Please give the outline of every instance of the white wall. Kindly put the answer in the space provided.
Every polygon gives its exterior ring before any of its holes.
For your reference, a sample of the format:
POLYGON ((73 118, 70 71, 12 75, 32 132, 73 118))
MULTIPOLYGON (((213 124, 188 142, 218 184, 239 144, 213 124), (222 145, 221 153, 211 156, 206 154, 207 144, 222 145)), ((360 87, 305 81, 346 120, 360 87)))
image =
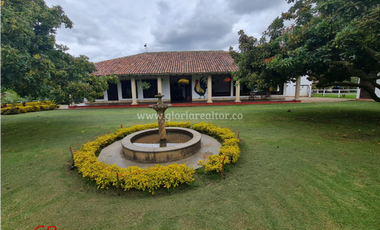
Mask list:
POLYGON ((162 82, 162 94, 166 96, 163 97, 163 99, 170 99, 170 80, 169 76, 161 76, 162 82))
MULTIPOLYGON (((312 82, 308 80, 307 81, 307 76, 303 76, 301 77, 300 96, 308 96, 308 91, 311 87, 312 82)), ((295 96, 296 83, 291 81, 287 83, 286 84, 284 89, 284 93, 285 95, 290 97, 295 96)))
MULTIPOLYGON (((207 75, 192 75, 191 89, 192 91, 192 99, 199 99, 200 96, 194 91, 195 83, 196 78, 199 81, 203 76, 206 83, 207 85, 208 77, 207 75)), ((206 90, 204 95, 206 99, 208 98, 207 95, 207 93, 209 89, 206 90)), ((202 99, 204 99, 203 95, 201 98, 202 99)))

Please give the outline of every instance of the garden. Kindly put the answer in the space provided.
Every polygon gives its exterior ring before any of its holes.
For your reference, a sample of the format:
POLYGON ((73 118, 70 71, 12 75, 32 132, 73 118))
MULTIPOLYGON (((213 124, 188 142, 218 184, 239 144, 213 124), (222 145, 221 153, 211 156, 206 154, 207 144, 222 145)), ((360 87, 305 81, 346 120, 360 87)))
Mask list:
MULTIPOLYGON (((203 122, 208 125, 228 129, 239 135, 240 158, 225 166, 222 180, 219 172, 208 172, 203 168, 195 170, 193 181, 174 187, 159 187, 152 193, 134 188, 122 192, 117 188, 99 189, 96 182, 83 177, 78 169, 70 170, 71 162, 70 146, 78 151, 84 144, 95 141, 97 136, 111 135, 134 126, 155 123, 155 120, 138 120, 136 113, 155 113, 145 108, 62 110, 39 111, 2 117, 1 144, 2 158, 2 229, 33 229, 39 226, 55 226, 59 229, 380 229, 380 199, 380 107, 377 102, 361 101, 346 101, 333 103, 310 103, 197 107, 174 107, 169 109, 177 113, 184 113, 190 110, 194 113, 217 112, 222 113, 242 113, 244 117, 240 120, 190 120, 191 126, 203 122)), ((172 120, 172 122, 188 122, 184 120, 172 120)))

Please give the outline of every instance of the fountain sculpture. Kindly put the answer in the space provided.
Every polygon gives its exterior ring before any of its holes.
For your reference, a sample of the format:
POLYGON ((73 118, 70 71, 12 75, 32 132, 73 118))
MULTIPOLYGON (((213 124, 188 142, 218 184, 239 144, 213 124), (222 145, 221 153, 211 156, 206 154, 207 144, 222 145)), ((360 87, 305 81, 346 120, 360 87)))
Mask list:
POLYGON ((201 147, 201 134, 191 129, 175 127, 165 127, 165 110, 171 106, 170 104, 163 104, 162 99, 163 95, 160 94, 155 96, 158 100, 158 104, 150 105, 149 108, 153 108, 157 113, 158 117, 158 129, 151 129, 139 131, 125 137, 121 142, 123 153, 128 160, 144 163, 159 163, 180 160, 189 157, 199 151, 201 147))
POLYGON ((165 120, 165 110, 171 106, 171 104, 163 104, 162 100, 162 96, 163 97, 165 96, 160 93, 154 97, 158 98, 158 103, 154 105, 149 105, 148 107, 153 109, 157 112, 158 118, 159 140, 160 146, 161 147, 167 147, 166 133, 165 120))

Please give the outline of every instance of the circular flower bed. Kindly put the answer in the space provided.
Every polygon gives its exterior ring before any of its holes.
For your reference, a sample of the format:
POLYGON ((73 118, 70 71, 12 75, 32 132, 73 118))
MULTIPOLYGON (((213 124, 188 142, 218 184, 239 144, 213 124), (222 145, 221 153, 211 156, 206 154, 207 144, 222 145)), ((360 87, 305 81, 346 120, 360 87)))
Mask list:
MULTIPOLYGON (((94 141, 85 143, 80 150, 74 152, 74 162, 79 171, 84 177, 95 181, 99 188, 104 188, 108 189, 111 186, 119 186, 125 191, 129 190, 133 188, 153 193, 160 187, 170 188, 171 187, 176 187, 180 184, 190 184, 194 179, 195 170, 186 166, 185 164, 173 164, 166 166, 156 165, 146 169, 142 169, 136 166, 132 166, 125 168, 121 168, 115 165, 117 164, 109 165, 103 162, 98 162, 96 153, 106 146, 132 133, 142 130, 154 128, 158 127, 157 123, 152 124, 138 125, 127 128, 122 128, 111 134, 107 134, 98 138, 94 141)), ((199 123, 191 126, 190 122, 167 122, 166 127, 177 127, 192 128, 197 131, 214 137, 222 142, 222 146, 218 155, 212 155, 205 161, 199 161, 198 164, 204 167, 205 172, 209 172, 213 171, 220 172, 223 164, 234 163, 237 161, 240 155, 240 150, 238 145, 239 141, 235 134, 230 129, 218 127, 208 123, 199 123)))

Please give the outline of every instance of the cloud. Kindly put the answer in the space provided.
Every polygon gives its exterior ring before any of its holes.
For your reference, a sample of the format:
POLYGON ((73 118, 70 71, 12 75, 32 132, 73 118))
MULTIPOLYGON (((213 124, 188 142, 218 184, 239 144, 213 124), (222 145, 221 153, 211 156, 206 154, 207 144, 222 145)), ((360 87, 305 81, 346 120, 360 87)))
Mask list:
POLYGON ((271 9, 279 5, 286 5, 285 0, 228 0, 228 5, 232 10, 238 14, 249 14, 271 9))
POLYGON ((156 43, 154 43, 155 47, 160 50, 192 50, 196 49, 200 50, 205 49, 220 49, 226 45, 221 46, 224 42, 222 41, 228 41, 229 33, 231 33, 234 23, 238 21, 239 17, 232 13, 221 14, 220 12, 228 12, 228 9, 225 9, 225 5, 213 4, 213 2, 204 0, 198 1, 195 6, 189 8, 193 8, 190 13, 179 15, 176 11, 172 12, 165 8, 164 14, 161 10, 156 26, 151 31, 155 38, 156 43), (167 26, 169 17, 172 21, 171 26, 167 26))
POLYGON ((228 50, 229 46, 237 46, 238 37, 237 33, 241 28, 248 34, 258 37, 276 17, 289 8, 284 0, 273 0, 269 1, 257 0, 218 0, 214 1, 204 0, 185 1, 167 0, 156 1, 152 0, 137 1, 127 0, 118 0, 108 1, 104 0, 90 1, 60 0, 46 0, 47 6, 60 5, 68 16, 74 23, 73 29, 59 29, 56 36, 57 42, 69 46, 71 55, 78 56, 82 54, 90 57, 90 61, 96 62, 145 52, 144 44, 147 43, 147 52, 194 50, 228 50))

